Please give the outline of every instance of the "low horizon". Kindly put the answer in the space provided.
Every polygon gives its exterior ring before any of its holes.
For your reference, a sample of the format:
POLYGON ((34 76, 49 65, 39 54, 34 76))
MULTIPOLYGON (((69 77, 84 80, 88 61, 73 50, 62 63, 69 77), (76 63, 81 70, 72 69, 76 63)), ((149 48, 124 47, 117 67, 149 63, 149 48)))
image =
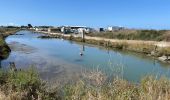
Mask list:
MULTIPOLYGON (((170 30, 170 29, 160 28, 162 29, 150 28, 139 28, 135 27, 137 28, 132 27, 118 26, 114 25, 110 25, 103 27, 93 27, 87 26, 73 25, 61 25, 57 26, 47 25, 36 25, 38 26, 33 25, 33 27, 39 27, 44 26, 55 27, 53 28, 58 27, 62 27, 63 26, 68 27, 72 26, 71 27, 75 26, 76 28, 76 26, 83 27, 87 27, 91 28, 96 29, 102 28, 107 29, 110 27, 122 27, 126 29, 135 30, 170 30)), ((0 27, 9 27, 7 26, 18 27, 26 26, 29 24, 23 25, 17 25, 11 24, 13 25, 8 24, 6 25, 0 25, 0 27)), ((31 25, 32 25, 32 24, 31 23, 31 25)))

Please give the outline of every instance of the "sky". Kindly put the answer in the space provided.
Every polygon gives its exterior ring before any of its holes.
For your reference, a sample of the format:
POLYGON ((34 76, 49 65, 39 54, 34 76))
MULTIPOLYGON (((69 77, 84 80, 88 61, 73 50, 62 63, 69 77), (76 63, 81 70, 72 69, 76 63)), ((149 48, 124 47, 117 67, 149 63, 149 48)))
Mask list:
POLYGON ((0 25, 26 25, 30 22, 33 26, 40 25, 46 25, 57 26, 66 25, 98 27, 118 26, 122 26, 132 28, 139 28, 166 29, 170 29, 170 0, 0 0, 0 25))

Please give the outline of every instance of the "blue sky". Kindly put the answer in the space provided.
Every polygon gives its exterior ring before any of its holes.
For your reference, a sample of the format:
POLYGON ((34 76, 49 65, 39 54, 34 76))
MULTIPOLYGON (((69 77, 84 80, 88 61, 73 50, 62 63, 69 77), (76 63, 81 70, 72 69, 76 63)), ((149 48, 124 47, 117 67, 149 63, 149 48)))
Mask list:
POLYGON ((52 25, 56 26, 65 25, 79 25, 95 27, 106 27, 112 25, 124 26, 132 28, 145 28, 166 29, 170 29, 170 0, 0 0, 0 25, 5 25, 11 23, 11 24, 24 25, 30 23, 33 25, 52 25))

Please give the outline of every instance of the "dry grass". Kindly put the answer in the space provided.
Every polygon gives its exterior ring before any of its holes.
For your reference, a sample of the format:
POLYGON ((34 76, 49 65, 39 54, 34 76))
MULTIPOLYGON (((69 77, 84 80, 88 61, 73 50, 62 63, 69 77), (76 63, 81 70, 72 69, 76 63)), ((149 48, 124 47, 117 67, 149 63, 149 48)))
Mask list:
POLYGON ((170 34, 169 34, 170 32, 167 30, 131 30, 125 29, 127 30, 118 30, 111 32, 94 33, 88 34, 90 36, 100 37, 112 39, 118 39, 133 40, 145 40, 160 41, 168 41, 170 40, 169 36, 170 38, 170 34))
POLYGON ((23 71, 11 74, 12 73, 5 74, 1 72, 0 76, 1 80, 0 93, 0 100, 169 100, 170 98, 170 81, 167 77, 156 78, 153 76, 148 76, 143 78, 140 83, 137 84, 128 82, 129 81, 124 80, 119 77, 112 77, 112 79, 108 78, 105 74, 100 71, 99 70, 90 72, 86 72, 82 74, 82 78, 75 82, 66 84, 67 85, 60 84, 56 86, 58 87, 49 90, 48 88, 43 86, 41 82, 35 71, 31 70, 27 71, 23 71))
MULTIPOLYGON (((95 86, 94 83, 86 83, 86 82, 81 80, 72 85, 69 85, 65 87, 64 91, 65 95, 64 96, 64 100, 169 100, 170 98, 170 83, 169 79, 163 77, 159 79, 157 79, 152 76, 149 76, 143 79, 142 80, 140 84, 136 84, 130 83, 129 82, 122 79, 116 78, 109 82, 103 82, 103 83, 99 85, 98 84, 97 85, 98 81, 95 86)), ((94 80, 96 80, 95 77, 94 80)))

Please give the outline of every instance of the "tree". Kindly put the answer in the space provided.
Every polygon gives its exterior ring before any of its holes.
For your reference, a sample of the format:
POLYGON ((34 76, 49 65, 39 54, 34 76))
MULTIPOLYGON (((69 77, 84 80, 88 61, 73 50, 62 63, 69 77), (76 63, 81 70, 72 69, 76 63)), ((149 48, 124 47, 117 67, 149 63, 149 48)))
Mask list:
POLYGON ((30 24, 28 24, 28 28, 32 28, 32 25, 30 24))

